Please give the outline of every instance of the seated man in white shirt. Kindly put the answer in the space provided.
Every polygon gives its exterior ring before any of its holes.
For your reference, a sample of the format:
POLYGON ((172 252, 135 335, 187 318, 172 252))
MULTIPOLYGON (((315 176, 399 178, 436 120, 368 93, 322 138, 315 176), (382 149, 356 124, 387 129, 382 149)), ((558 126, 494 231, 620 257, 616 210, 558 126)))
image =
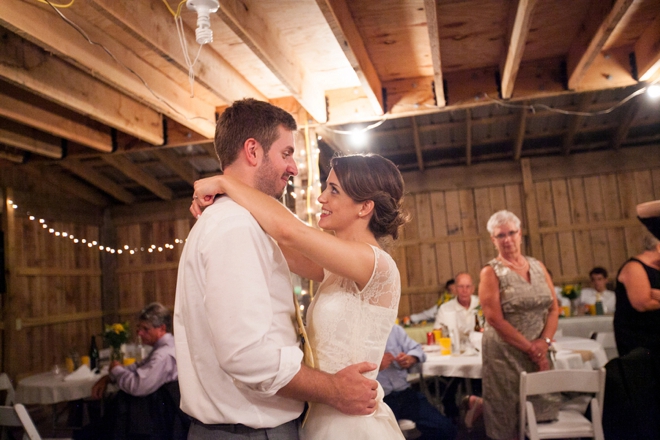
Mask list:
POLYGON ((467 273, 460 273, 455 276, 456 294, 455 298, 440 306, 435 322, 434 328, 439 329, 443 326, 450 327, 454 319, 451 315, 455 315, 455 322, 460 333, 468 333, 475 327, 475 321, 476 309, 479 304, 479 300, 477 296, 473 295, 475 290, 471 276, 467 273))
POLYGON ((455 284, 455 279, 451 279, 446 282, 444 292, 439 293, 437 302, 430 308, 418 313, 411 314, 409 318, 411 324, 415 324, 419 323, 423 321, 430 321, 435 319, 437 315, 438 310, 441 305, 448 301, 447 298, 453 299, 456 295, 455 284))
POLYGON ((602 303, 603 307, 603 313, 608 314, 613 314, 615 310, 616 302, 615 292, 608 290, 606 286, 608 278, 608 274, 607 270, 601 267, 596 267, 591 270, 589 274, 592 288, 583 288, 579 298, 579 302, 581 306, 595 305, 599 299, 602 303))

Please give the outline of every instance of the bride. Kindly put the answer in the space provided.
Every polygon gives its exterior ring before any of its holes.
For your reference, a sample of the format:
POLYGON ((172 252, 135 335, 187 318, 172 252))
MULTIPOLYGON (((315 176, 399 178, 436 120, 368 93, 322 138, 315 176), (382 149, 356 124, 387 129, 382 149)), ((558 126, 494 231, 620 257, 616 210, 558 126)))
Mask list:
MULTIPOLYGON (((378 155, 354 155, 333 158, 326 188, 317 200, 323 206, 318 227, 335 232, 333 236, 304 224, 275 199, 228 176, 216 176, 196 181, 192 213, 198 217, 202 208, 211 204, 216 194, 226 194, 249 211, 265 231, 277 241, 285 256, 292 272, 321 283, 308 312, 308 333, 316 364, 323 372, 334 373, 352 364, 364 361, 380 364, 389 333, 397 315, 400 295, 400 276, 394 260, 382 249, 382 242, 398 238, 398 227, 405 223, 401 208, 404 186, 401 174, 392 162, 378 155)), ((342 438, 387 440, 404 438, 391 410, 383 401, 383 389, 378 385, 377 410, 369 416, 349 416, 325 404, 313 403, 300 435, 303 440, 332 440, 342 438)), ((371 379, 377 379, 375 370, 364 374, 371 379)))

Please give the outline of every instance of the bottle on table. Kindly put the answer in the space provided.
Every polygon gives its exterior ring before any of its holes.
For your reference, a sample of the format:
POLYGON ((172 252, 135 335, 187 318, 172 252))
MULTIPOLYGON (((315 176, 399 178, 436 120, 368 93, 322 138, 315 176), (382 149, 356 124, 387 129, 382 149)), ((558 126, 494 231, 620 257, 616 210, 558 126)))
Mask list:
POLYGON ((474 331, 477 332, 481 332, 481 326, 479 320, 478 314, 475 313, 474 318, 475 316, 475 322, 474 331))
POLYGON ((98 372, 99 368, 99 351, 97 347, 96 342, 95 336, 91 336, 91 341, 89 353, 90 363, 90 370, 98 372))
POLYGON ((139 362, 145 358, 145 349, 142 343, 141 337, 137 335, 137 341, 135 357, 136 358, 136 362, 139 362))

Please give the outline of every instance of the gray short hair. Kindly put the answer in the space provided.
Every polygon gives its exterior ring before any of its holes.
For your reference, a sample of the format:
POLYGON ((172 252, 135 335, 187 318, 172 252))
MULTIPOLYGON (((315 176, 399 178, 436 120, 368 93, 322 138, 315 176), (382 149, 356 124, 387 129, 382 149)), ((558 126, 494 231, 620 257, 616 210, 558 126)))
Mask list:
POLYGON ((516 215, 509 211, 505 210, 500 210, 491 216, 487 223, 487 229, 491 236, 492 236, 495 228, 503 226, 507 224, 513 224, 515 229, 520 229, 521 223, 520 219, 516 215))
POLYGON ((643 238, 643 247, 645 251, 651 251, 655 250, 657 246, 660 241, 652 235, 649 233, 645 233, 644 237, 643 238))
POLYGON ((148 322, 155 328, 161 327, 162 325, 166 325, 166 331, 172 333, 172 315, 169 309, 157 302, 153 302, 145 307, 140 313, 138 320, 148 322))

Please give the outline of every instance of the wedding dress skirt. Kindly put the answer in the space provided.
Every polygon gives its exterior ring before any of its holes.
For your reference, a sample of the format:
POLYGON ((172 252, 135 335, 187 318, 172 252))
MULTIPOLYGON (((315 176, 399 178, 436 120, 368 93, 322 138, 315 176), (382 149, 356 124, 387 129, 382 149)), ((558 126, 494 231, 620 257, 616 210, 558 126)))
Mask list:
POLYGON ((384 393, 379 383, 377 400, 379 405, 373 414, 364 416, 354 416, 346 415, 329 406, 315 403, 311 406, 307 421, 301 431, 300 436, 301 440, 337 440, 341 439, 360 440, 366 439, 381 440, 400 440, 404 438, 392 411, 382 400, 384 393))

